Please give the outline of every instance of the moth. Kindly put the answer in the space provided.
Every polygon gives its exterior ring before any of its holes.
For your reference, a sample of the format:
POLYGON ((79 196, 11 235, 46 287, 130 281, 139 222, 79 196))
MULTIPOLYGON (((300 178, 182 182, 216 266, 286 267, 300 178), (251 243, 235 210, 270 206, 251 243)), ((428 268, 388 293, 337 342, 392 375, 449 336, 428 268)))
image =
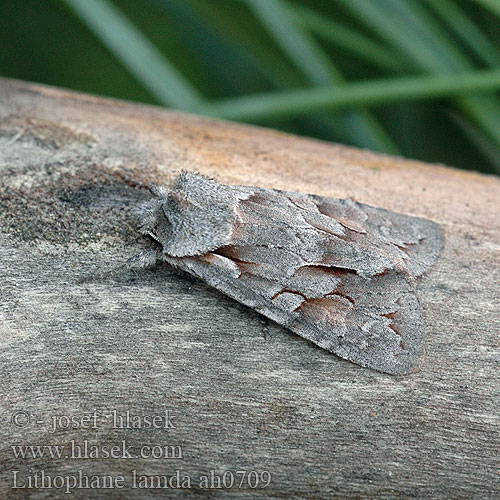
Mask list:
POLYGON ((429 269, 438 256, 443 245, 441 228, 434 222, 385 210, 350 200, 245 186, 227 186, 194 172, 181 172, 172 188, 154 185, 150 190, 155 197, 137 208, 138 230, 155 241, 155 246, 130 260, 133 266, 147 267, 161 260, 200 278, 213 287, 325 349, 351 362, 390 374, 406 374, 418 369, 423 356, 422 322, 420 306, 415 291, 415 279, 429 269))

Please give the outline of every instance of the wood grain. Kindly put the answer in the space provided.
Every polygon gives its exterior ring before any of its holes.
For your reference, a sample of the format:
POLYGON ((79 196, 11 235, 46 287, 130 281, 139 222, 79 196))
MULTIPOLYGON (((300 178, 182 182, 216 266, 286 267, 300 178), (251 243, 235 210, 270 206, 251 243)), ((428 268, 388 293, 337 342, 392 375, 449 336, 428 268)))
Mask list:
POLYGON ((500 494, 500 185, 499 178, 367 152, 272 131, 9 80, 0 80, 0 377, 1 444, 0 449, 1 498, 68 498, 60 488, 13 489, 13 470, 18 470, 18 486, 43 470, 46 476, 99 475, 124 476, 126 488, 73 490, 78 498, 414 498, 498 498, 500 494), (146 186, 152 183, 170 183, 180 169, 196 170, 229 184, 245 184, 346 198, 433 220, 444 227, 446 242, 440 259, 417 285, 425 322, 426 359, 420 373, 397 378, 361 368, 323 351, 188 276, 164 266, 144 271, 130 271, 121 265, 147 245, 133 229, 129 210, 148 196, 146 186), (198 478, 212 470, 221 475, 225 471, 270 471, 273 480, 267 488, 203 489, 198 478), (112 418, 100 416, 95 429, 80 428, 87 414, 162 415, 168 409, 173 428, 118 429, 112 427, 112 418), (191 489, 129 489, 134 469, 138 474, 190 476, 191 489), (65 445, 62 457, 15 458, 15 445, 65 445), (140 447, 157 445, 180 446, 182 458, 141 458, 140 447), (66 458, 72 443, 98 446, 100 458, 66 458), (134 457, 103 458, 103 447, 124 442, 134 457), (52 430, 53 418, 63 425, 73 416, 71 427, 52 430))

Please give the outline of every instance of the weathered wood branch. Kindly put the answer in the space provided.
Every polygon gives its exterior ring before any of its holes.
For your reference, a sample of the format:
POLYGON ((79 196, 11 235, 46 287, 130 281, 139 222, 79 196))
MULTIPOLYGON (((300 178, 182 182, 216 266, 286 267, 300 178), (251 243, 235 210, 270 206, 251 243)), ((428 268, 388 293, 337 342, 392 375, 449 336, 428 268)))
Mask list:
POLYGON ((269 471, 273 477, 267 488, 250 489, 246 478, 216 496, 246 498, 497 498, 500 494, 500 179, 381 155, 271 131, 13 81, 0 80, 0 282, 1 430, 1 498, 64 498, 62 488, 20 489, 43 470, 46 477, 124 476, 124 489, 73 489, 78 498, 215 497, 199 479, 212 471, 269 471), (432 270, 417 284, 424 315, 426 356, 421 372, 405 377, 394 377, 358 367, 327 353, 193 279, 166 266, 135 272, 120 266, 147 245, 133 229, 130 208, 147 197, 147 184, 170 183, 180 169, 197 170, 227 184, 245 184, 346 198, 433 220, 445 229, 445 248, 432 270), (191 479, 190 489, 130 490, 134 474, 174 476, 177 471, 191 479), (155 428, 127 429, 113 428, 113 410, 119 415, 155 416, 169 428, 155 428), (18 457, 16 445, 64 445, 62 457, 18 457), (142 446, 169 446, 174 458, 141 458, 142 446), (95 445, 96 458, 72 458, 71 445, 95 445), (106 458, 103 449, 123 442, 133 457, 106 458))

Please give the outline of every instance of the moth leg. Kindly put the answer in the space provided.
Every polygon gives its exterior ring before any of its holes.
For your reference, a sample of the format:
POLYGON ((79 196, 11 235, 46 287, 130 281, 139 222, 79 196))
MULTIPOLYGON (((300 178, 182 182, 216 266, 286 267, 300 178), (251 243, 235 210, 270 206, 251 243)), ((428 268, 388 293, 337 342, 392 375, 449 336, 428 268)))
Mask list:
POLYGON ((132 257, 127 261, 126 265, 128 268, 139 269, 143 269, 151 267, 155 265, 160 258, 161 252, 154 248, 150 248, 143 251, 137 255, 132 257))

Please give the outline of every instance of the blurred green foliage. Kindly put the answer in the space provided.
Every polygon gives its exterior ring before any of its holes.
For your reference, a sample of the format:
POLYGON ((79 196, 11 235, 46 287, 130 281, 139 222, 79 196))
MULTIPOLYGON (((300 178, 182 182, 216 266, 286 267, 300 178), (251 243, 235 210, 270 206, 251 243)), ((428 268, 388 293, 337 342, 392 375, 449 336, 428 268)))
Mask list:
POLYGON ((163 105, 191 112, 265 125, 296 133, 433 162, 441 162, 468 169, 500 173, 500 0, 79 0, 24 0, 20 2, 3 2, 0 20, 0 75, 72 88, 86 92, 163 105))

